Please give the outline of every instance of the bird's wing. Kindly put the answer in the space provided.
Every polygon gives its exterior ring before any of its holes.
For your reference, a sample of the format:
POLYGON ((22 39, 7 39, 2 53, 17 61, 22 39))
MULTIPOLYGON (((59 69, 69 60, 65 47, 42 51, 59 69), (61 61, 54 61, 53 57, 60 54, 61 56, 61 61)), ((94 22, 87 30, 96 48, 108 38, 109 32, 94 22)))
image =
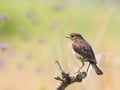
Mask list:
POLYGON ((96 63, 96 61, 94 53, 90 45, 88 45, 90 44, 85 41, 78 41, 77 43, 73 43, 72 46, 75 52, 80 55, 85 59, 89 59, 92 63, 96 63))

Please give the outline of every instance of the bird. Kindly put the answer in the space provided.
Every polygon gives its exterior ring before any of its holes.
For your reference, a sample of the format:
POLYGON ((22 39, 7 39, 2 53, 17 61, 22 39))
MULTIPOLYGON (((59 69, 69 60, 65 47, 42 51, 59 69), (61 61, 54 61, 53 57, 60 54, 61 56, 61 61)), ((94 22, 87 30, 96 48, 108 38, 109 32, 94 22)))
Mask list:
POLYGON ((69 38, 72 42, 72 48, 75 54, 75 57, 81 61, 82 62, 82 66, 79 68, 78 72, 78 74, 83 67, 84 67, 85 63, 85 62, 89 62, 86 72, 88 72, 90 65, 92 66, 97 75, 102 75, 103 73, 101 69, 97 66, 97 63, 95 55, 93 50, 89 43, 85 40, 81 34, 77 33, 70 33, 72 34, 68 34, 70 35, 65 38, 69 38))

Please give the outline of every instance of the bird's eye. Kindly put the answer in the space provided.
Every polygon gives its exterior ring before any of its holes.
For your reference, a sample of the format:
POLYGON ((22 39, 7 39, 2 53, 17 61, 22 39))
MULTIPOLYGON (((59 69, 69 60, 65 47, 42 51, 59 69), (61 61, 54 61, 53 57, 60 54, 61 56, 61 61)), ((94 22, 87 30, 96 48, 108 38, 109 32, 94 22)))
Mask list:
POLYGON ((71 35, 71 37, 74 37, 74 35, 71 35))

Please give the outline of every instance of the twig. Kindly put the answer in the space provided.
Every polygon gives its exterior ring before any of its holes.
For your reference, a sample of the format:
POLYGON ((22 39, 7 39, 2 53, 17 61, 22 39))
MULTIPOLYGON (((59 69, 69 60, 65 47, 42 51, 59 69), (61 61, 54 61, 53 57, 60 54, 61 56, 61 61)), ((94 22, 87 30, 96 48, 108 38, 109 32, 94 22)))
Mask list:
POLYGON ((54 62, 58 64, 59 68, 61 71, 62 72, 63 72, 62 68, 59 62, 57 61, 54 62))
POLYGON ((78 82, 82 82, 82 78, 83 80, 87 75, 87 73, 85 72, 80 72, 76 75, 74 76, 70 76, 69 73, 65 73, 62 68, 58 61, 55 62, 58 64, 58 65, 62 75, 62 77, 59 76, 55 77, 55 79, 61 81, 60 85, 55 89, 58 90, 65 90, 66 87, 73 83, 78 82))

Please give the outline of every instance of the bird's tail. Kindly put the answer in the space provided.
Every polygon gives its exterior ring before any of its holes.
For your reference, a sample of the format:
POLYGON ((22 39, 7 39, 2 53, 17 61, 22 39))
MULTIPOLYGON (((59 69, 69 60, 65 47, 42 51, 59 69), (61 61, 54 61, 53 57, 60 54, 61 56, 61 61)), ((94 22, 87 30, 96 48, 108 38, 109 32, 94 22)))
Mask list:
POLYGON ((95 63, 90 63, 95 71, 97 75, 102 75, 103 73, 95 63))

